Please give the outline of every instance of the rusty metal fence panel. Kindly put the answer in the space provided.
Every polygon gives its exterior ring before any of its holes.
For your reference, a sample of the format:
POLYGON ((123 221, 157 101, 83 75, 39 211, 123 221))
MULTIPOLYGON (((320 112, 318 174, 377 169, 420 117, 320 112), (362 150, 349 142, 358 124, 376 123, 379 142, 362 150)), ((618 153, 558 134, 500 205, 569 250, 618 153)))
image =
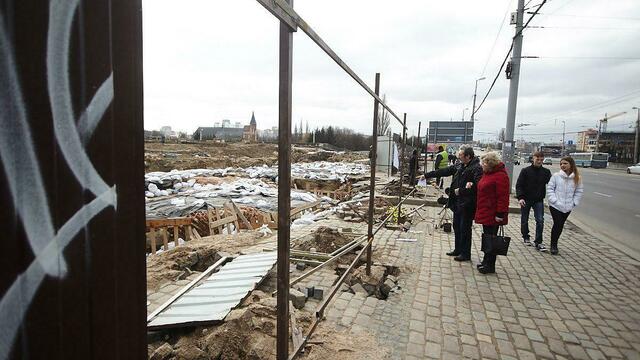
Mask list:
POLYGON ((119 1, 19 1, 7 0, 0 3, 0 224, 3 231, 0 254, 0 359, 146 359, 145 253, 144 240, 142 74, 141 0, 119 1))

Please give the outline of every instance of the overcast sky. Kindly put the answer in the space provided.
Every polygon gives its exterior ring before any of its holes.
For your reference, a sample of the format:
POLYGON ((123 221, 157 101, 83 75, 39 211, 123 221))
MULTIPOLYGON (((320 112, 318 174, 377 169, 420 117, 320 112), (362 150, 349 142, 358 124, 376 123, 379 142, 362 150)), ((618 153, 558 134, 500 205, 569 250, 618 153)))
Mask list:
MULTIPOLYGON (((481 102, 502 63, 515 30, 509 23, 509 14, 516 9, 517 0, 399 1, 365 0, 296 0, 294 5, 297 12, 372 89, 376 72, 381 72, 381 93, 386 94, 388 103, 399 116, 406 112, 411 135, 416 134, 419 120, 424 128, 432 120, 457 120, 470 117, 475 80, 485 75, 486 80, 478 81, 477 104, 481 102)), ((225 118, 247 124, 254 110, 259 129, 277 126, 278 50, 278 20, 254 0, 144 0, 143 5, 145 129, 156 129, 168 124, 176 130, 192 132, 199 126, 211 126, 225 118)), ((593 126, 606 114, 627 113, 609 120, 609 129, 630 131, 638 113, 632 106, 640 107, 640 7, 637 0, 548 0, 530 26, 545 26, 524 30, 523 56, 537 56, 541 58, 522 60, 516 123, 534 124, 516 129, 516 137, 549 142, 561 140, 563 119, 569 134, 593 126)), ((335 125, 370 134, 373 109, 373 99, 300 30, 293 36, 293 121, 309 122, 310 128, 335 125)), ((492 139, 505 124, 509 83, 502 72, 486 102, 476 114, 476 139, 492 139)), ((540 4, 543 0, 532 0, 528 6, 540 4)), ((401 128, 394 123, 394 132, 401 128)))

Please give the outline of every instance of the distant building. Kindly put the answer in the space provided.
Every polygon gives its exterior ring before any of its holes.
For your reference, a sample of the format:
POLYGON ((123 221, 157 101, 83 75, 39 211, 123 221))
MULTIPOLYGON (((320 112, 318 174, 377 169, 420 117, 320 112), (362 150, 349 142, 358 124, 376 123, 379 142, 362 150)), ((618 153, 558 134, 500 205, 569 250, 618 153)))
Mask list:
POLYGON ((215 122, 214 125, 214 127, 220 127, 221 122, 220 124, 220 122, 215 122))
POLYGON ((163 126, 160 128, 160 132, 164 134, 167 137, 171 136, 172 130, 171 126, 163 126))
POLYGON ((201 141, 208 140, 217 139, 221 140, 230 141, 238 140, 242 139, 243 131, 242 129, 228 127, 200 127, 193 133, 193 139, 201 141))
POLYGON ((558 157, 562 156, 562 145, 541 145, 538 150, 542 152, 543 152, 544 156, 547 157, 558 157))
POLYGON ((598 152, 605 152, 611 155, 610 161, 615 162, 629 163, 633 162, 634 156, 633 157, 635 141, 635 132, 601 132, 598 142, 598 152))
POLYGON ((262 130, 263 131, 258 130, 258 135, 261 140, 267 140, 265 141, 273 140, 278 138, 278 128, 279 127, 275 126, 270 129, 266 129, 262 130))
POLYGON ((254 114, 253 113, 249 125, 242 127, 240 122, 234 122, 235 127, 231 126, 231 120, 227 119, 222 120, 221 127, 219 122, 215 122, 213 127, 200 127, 194 132, 193 137, 194 140, 202 141, 215 139, 229 141, 238 141, 242 140, 249 141, 257 141, 257 128, 254 114))
POLYGON ((254 112, 252 112, 251 121, 250 119, 250 124, 246 126, 244 126, 242 134, 242 139, 245 141, 253 142, 257 142, 257 124, 255 118, 254 112))
POLYGON ((459 145, 468 144, 473 142, 474 122, 468 121, 430 121, 428 129, 428 144, 442 144, 459 145))
POLYGON ((598 131, 594 129, 589 129, 585 131, 579 132, 577 138, 576 151, 581 152, 594 152, 596 149, 597 139, 598 135, 598 131))

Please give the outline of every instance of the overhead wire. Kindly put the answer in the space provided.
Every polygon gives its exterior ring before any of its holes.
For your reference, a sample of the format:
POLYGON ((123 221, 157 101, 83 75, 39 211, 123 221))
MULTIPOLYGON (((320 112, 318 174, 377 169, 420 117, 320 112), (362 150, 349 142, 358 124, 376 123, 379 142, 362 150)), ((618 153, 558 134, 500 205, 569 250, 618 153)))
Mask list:
POLYGON ((475 115, 480 109, 484 103, 491 92, 505 65, 510 55, 513 50, 515 38, 521 35, 524 30, 526 29, 529 24, 536 16, 538 12, 544 5, 548 0, 543 0, 541 4, 537 8, 520 30, 513 36, 512 40, 511 45, 491 85, 480 104, 473 113, 475 115))
POLYGON ((620 96, 591 105, 581 109, 565 112, 550 116, 547 116, 548 120, 543 120, 539 122, 535 122, 535 125, 539 125, 543 124, 548 123, 557 119, 567 119, 568 116, 571 116, 586 112, 593 111, 604 107, 613 105, 621 102, 628 101, 632 99, 636 96, 640 96, 640 89, 638 89, 620 96))
POLYGON ((503 28, 513 0, 509 0, 508 3, 507 8, 502 19, 499 29, 496 35, 496 37, 490 51, 486 61, 481 74, 480 77, 484 76, 485 72, 494 50, 500 35, 503 28))

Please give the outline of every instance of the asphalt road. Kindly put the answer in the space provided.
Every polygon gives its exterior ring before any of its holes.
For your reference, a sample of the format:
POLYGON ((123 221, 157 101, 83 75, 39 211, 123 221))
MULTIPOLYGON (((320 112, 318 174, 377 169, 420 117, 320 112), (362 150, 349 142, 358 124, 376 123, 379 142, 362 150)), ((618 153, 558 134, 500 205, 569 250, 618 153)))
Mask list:
MULTIPOLYGON (((631 175, 621 170, 580 168, 585 189, 581 204, 571 214, 569 219, 586 230, 607 238, 612 245, 640 261, 640 175, 631 175)), ((559 171, 559 163, 556 159, 551 166, 545 165, 554 173, 559 171)), ((514 180, 525 165, 514 167, 514 180)), ((545 226, 551 226, 551 216, 545 216, 545 226)), ((512 185, 515 187, 515 180, 512 185)))

